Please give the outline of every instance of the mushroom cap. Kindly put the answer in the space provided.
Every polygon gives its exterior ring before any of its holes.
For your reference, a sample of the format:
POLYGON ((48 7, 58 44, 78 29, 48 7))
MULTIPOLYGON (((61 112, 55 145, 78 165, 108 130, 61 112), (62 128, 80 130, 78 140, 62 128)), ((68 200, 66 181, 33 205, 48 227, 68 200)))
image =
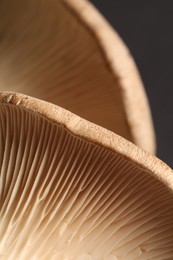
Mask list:
POLYGON ((116 133, 133 142, 149 152, 154 153, 155 149, 155 140, 153 127, 148 103, 141 80, 133 60, 128 50, 118 35, 106 21, 88 1, 84 0, 47 0, 43 1, 39 0, 18 0, 14 1, 10 0, 0 0, 0 15, 1 19, 0 28, 1 41, 0 48, 0 91, 5 90, 24 93, 50 102, 61 106, 86 119, 104 127, 116 133))
POLYGON ((0 94, 0 194, 1 200, 0 223, 0 254, 3 259, 19 259, 93 260, 118 260, 144 260, 151 259, 156 260, 173 259, 173 171, 165 164, 155 157, 144 151, 130 142, 112 132, 81 118, 62 108, 44 101, 20 94, 6 92, 0 94))

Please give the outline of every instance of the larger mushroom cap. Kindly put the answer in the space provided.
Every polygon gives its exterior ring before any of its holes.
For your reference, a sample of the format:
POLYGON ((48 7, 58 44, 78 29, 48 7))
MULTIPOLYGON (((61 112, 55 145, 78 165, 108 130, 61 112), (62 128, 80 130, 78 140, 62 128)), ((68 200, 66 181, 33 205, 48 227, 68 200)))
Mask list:
POLYGON ((124 44, 116 33, 90 3, 84 0, 26 0, 24 1, 0 0, 0 15, 1 19, 0 28, 0 91, 6 90, 23 93, 40 98, 59 105, 79 115, 116 133, 133 142, 149 152, 154 153, 155 147, 155 141, 153 128, 149 109, 142 83, 133 60, 124 44))
POLYGON ((160 161, 124 139, 111 132, 89 122, 59 107, 24 95, 9 93, 0 93, 0 196, 1 200, 0 223, 0 256, 4 259, 21 259, 92 260, 118 260, 154 260, 173 259, 173 173, 170 168, 160 161))

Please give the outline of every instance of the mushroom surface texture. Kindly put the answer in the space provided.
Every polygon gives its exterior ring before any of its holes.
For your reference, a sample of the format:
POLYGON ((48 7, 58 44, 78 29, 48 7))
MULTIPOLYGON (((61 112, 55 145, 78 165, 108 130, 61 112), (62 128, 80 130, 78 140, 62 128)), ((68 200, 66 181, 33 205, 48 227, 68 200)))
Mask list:
POLYGON ((20 260, 27 259, 86 260, 173 260, 173 171, 161 161, 130 142, 108 130, 89 122, 58 106, 24 95, 5 92, 0 94, 0 196, 1 200, 0 223, 0 253, 1 259, 20 260))
POLYGON ((85 0, 1 0, 0 3, 0 15, 1 19, 0 28, 0 90, 19 92, 45 100, 61 106, 86 119, 104 127, 120 135, 138 145, 149 152, 154 153, 155 149, 155 140, 153 126, 146 96, 141 80, 133 60, 128 50, 120 38, 103 17, 99 13, 92 4, 85 0))

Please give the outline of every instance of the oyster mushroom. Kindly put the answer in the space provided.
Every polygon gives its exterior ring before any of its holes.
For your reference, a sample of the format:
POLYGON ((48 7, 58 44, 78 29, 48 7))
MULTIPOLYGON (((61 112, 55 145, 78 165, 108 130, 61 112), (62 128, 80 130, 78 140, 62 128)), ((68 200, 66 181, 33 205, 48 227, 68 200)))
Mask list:
POLYGON ((0 0, 0 15, 1 19, 0 28, 0 91, 5 90, 24 93, 59 105, 83 117, 116 133, 133 142, 149 152, 154 153, 155 149, 155 141, 153 127, 148 103, 142 83, 133 60, 126 47, 118 35, 92 5, 92 4, 84 0, 26 0, 24 1, 0 0))
POLYGON ((145 260, 150 259, 154 260, 173 259, 173 172, 167 165, 121 137, 99 126, 85 120, 60 107, 25 95, 10 93, 0 93, 0 100, 0 193, 1 200, 0 223, 0 254, 2 259, 24 259, 89 260, 93 259, 120 260, 145 260))

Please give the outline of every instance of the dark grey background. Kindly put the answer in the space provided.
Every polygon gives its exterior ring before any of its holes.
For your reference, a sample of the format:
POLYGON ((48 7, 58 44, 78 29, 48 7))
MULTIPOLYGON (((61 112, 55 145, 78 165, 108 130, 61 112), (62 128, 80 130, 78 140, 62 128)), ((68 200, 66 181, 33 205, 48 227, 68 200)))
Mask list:
POLYGON ((173 109, 173 0, 167 0, 166 1, 160 0, 144 1, 134 0, 130 1, 124 0, 92 0, 91 2, 96 6, 112 25, 123 39, 130 50, 136 62, 145 86, 149 100, 154 122, 157 140, 157 156, 167 163, 169 166, 173 167, 173 158, 172 154, 173 150, 173 117, 172 113, 173 109))

